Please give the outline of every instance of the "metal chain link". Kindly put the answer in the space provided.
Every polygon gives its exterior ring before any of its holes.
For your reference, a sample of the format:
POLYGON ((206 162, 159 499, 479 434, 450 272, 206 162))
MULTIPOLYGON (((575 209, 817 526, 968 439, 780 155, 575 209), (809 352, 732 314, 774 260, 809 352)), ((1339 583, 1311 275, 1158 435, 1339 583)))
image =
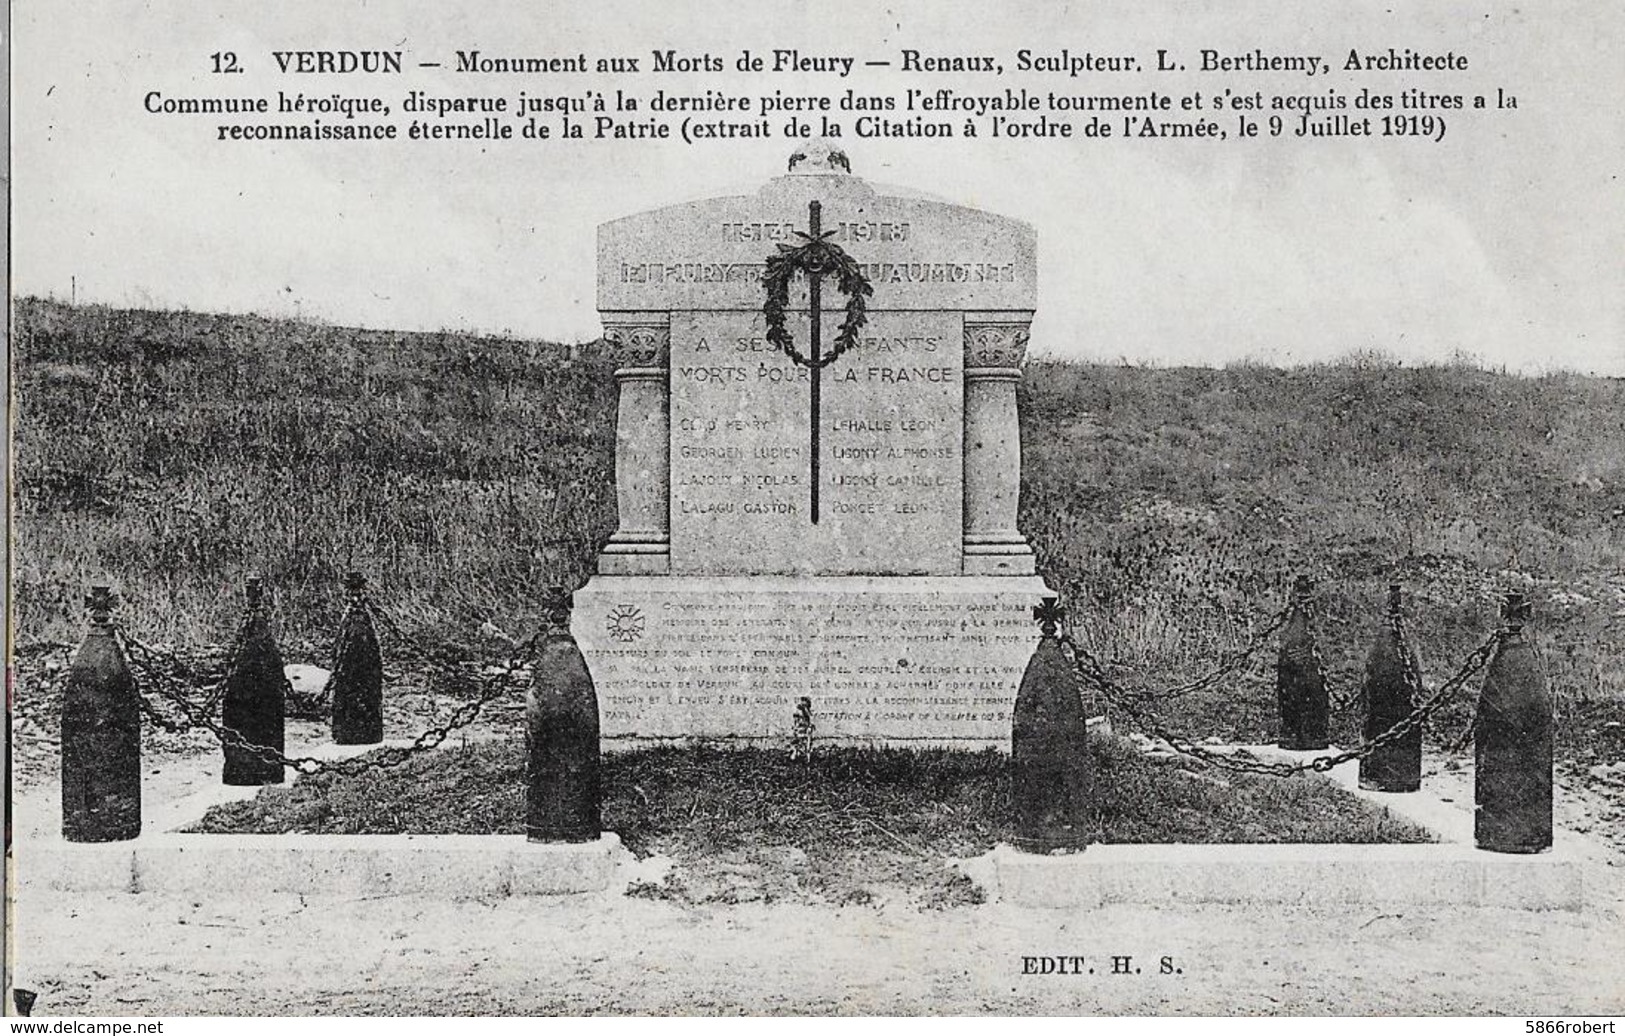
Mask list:
MULTIPOLYGON (((362 595, 361 604, 378 627, 393 639, 404 655, 441 674, 450 674, 453 682, 468 679, 467 674, 460 669, 456 660, 449 657, 438 658, 422 648, 415 639, 409 636, 389 614, 371 600, 370 596, 362 595)), ((529 656, 543 632, 539 630, 528 638, 515 644, 509 659, 510 669, 518 667, 518 660, 529 656)))
MULTIPOLYGON (((1419 670, 1402 623, 1385 617, 1384 621, 1388 623, 1396 637, 1405 675, 1412 690, 1411 703, 1414 709, 1425 695, 1425 683, 1419 670)), ((1339 691, 1330 676, 1320 655, 1317 641, 1316 646, 1316 658, 1320 665, 1319 671, 1331 708, 1341 712, 1362 705, 1364 697, 1364 687, 1357 683, 1348 689, 1339 691)), ((1338 625, 1352 630, 1352 623, 1345 622, 1338 625)))
POLYGON ((1221 680, 1241 672, 1252 663, 1253 658, 1290 622, 1293 610, 1289 605, 1271 617, 1260 630, 1254 633, 1250 642, 1227 656, 1221 655, 1216 668, 1208 673, 1185 684, 1159 692, 1156 696, 1158 700, 1171 700, 1209 689, 1221 680))
POLYGON ((1476 730, 1476 716, 1467 723, 1467 725, 1453 742, 1450 748, 1451 755, 1463 752, 1469 744, 1474 742, 1476 730))
POLYGON ((1360 707, 1363 696, 1363 689, 1359 684, 1339 692, 1336 684, 1323 664, 1320 671, 1323 685, 1326 689, 1329 705, 1334 712, 1346 712, 1360 707))
POLYGON ((1339 765, 1363 758, 1407 734, 1449 699, 1489 662, 1508 632, 1504 627, 1496 630, 1468 655, 1459 669, 1432 694, 1416 705, 1412 712, 1384 732, 1354 748, 1303 763, 1276 763, 1241 758, 1205 747, 1169 729, 1156 713, 1140 708, 1133 699, 1146 696, 1125 689, 1111 678, 1100 661, 1076 641, 1069 628, 1060 634, 1060 643, 1071 653, 1074 667, 1080 677, 1097 689, 1108 702, 1124 711, 1138 725, 1180 753, 1226 769, 1277 776, 1289 776, 1306 771, 1327 772, 1339 765))
POLYGON ((336 773, 353 776, 372 770, 399 765, 416 754, 438 747, 452 733, 475 722, 485 705, 511 691, 510 681, 534 648, 536 635, 517 645, 503 672, 487 680, 477 679, 446 660, 438 659, 419 648, 389 616, 369 600, 362 601, 369 614, 413 655, 454 686, 479 687, 474 697, 454 708, 446 722, 421 732, 408 746, 385 746, 362 757, 338 760, 288 756, 273 747, 250 742, 239 732, 213 720, 209 714, 230 676, 230 669, 206 708, 191 700, 161 666, 165 654, 121 630, 115 630, 136 678, 140 708, 158 725, 175 734, 200 728, 208 731, 224 746, 235 748, 266 763, 290 767, 303 774, 336 773), (161 714, 140 690, 144 684, 185 718, 179 722, 161 714))
MULTIPOLYGON (((1254 658, 1291 619, 1292 609, 1288 607, 1269 618, 1244 646, 1226 655, 1221 655, 1220 660, 1214 669, 1182 685, 1158 691, 1134 690, 1115 685, 1123 694, 1132 695, 1148 700, 1169 701, 1209 689, 1223 679, 1236 675, 1251 665, 1254 658)), ((1105 672, 1105 665, 1097 660, 1096 664, 1105 672)))
MULTIPOLYGON (((199 713, 207 715, 222 698, 231 669, 229 662, 227 673, 210 688, 202 701, 195 701, 177 689, 160 689, 161 697, 186 718, 178 720, 165 715, 141 692, 142 685, 149 682, 155 686, 168 682, 181 686, 182 682, 164 673, 155 660, 161 651, 132 638, 124 629, 114 625, 113 634, 135 677, 138 707, 155 725, 172 734, 186 734, 201 726, 190 718, 199 713)), ((167 653, 170 670, 181 667, 176 665, 177 659, 173 653, 167 653)))
POLYGON ((1329 707, 1335 712, 1345 712, 1359 708, 1363 700, 1364 690, 1362 685, 1357 682, 1346 688, 1340 688, 1325 661, 1324 656, 1320 651, 1317 638, 1315 646, 1315 653, 1319 674, 1327 695, 1329 707))
MULTIPOLYGON (((397 622, 368 597, 360 597, 360 606, 406 653, 454 686, 479 685, 475 696, 454 709, 445 723, 422 732, 408 746, 387 746, 364 757, 336 760, 288 756, 271 747, 252 743, 237 731, 215 722, 208 714, 223 695, 231 670, 216 685, 205 704, 194 703, 161 668, 163 653, 119 629, 115 632, 137 677, 137 689, 145 684, 185 717, 183 722, 165 716, 143 695, 138 695, 141 710, 160 727, 174 734, 204 728, 224 745, 304 774, 334 772, 352 776, 371 770, 398 765, 417 753, 437 747, 453 732, 474 722, 485 705, 508 692, 510 679, 533 650, 540 631, 515 646, 504 672, 484 681, 471 677, 453 660, 433 656, 402 630, 397 622)), ((1413 689, 1413 711, 1384 732, 1354 748, 1302 763, 1272 763, 1213 750, 1171 730, 1155 712, 1137 703, 1147 699, 1168 700, 1204 690, 1241 670, 1291 620, 1291 606, 1275 614, 1243 647, 1223 657, 1213 670, 1183 685, 1159 693, 1127 689, 1112 678, 1101 661, 1066 628, 1058 637, 1079 676, 1141 727, 1182 754, 1225 769, 1284 777, 1307 771, 1326 772, 1347 762, 1365 758, 1423 723, 1487 664, 1509 631, 1499 627, 1469 654, 1457 671, 1432 694, 1417 699, 1424 686, 1400 625, 1394 624, 1403 664, 1413 689)), ((1315 658, 1325 681, 1325 667, 1316 644, 1315 658)), ((1350 693, 1340 707, 1357 697, 1350 693)))
MULTIPOLYGON (((1319 647, 1319 637, 1314 637, 1315 653, 1323 686, 1326 691, 1330 708, 1337 712, 1345 712, 1359 707, 1363 699, 1363 687, 1357 681, 1353 686, 1339 690, 1338 682, 1334 680, 1319 647)), ((1351 640, 1357 640, 1357 632, 1353 623, 1346 620, 1337 620, 1328 614, 1323 614, 1321 628, 1329 627, 1347 632, 1351 640)))
MULTIPOLYGON (((1395 614, 1388 619, 1390 627, 1395 636, 1397 646, 1408 687, 1411 689, 1411 706, 1415 711, 1426 698, 1424 681, 1418 667, 1417 657, 1411 648, 1404 629, 1402 616, 1395 614)), ((1432 733, 1431 715, 1424 715, 1418 722, 1425 733, 1432 733)))
MULTIPOLYGON (((1345 712, 1363 705, 1364 687, 1358 682, 1342 690, 1333 679, 1319 648, 1319 638, 1312 638, 1312 644, 1319 674, 1331 708, 1337 712, 1345 712)), ((1402 663, 1413 688, 1413 707, 1419 702, 1425 686, 1421 673, 1415 668, 1415 658, 1410 650, 1403 624, 1393 622, 1392 627, 1400 644, 1402 663)), ((1323 625, 1342 629, 1351 633, 1356 632, 1352 622, 1334 620, 1328 615, 1324 617, 1323 625)))

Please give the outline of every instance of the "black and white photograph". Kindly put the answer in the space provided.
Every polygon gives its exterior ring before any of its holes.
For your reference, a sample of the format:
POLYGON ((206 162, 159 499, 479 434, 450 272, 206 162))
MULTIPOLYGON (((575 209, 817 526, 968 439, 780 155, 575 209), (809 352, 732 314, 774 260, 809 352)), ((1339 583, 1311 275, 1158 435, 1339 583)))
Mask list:
POLYGON ((1625 10, 1578 3, 927 3, 392 3, 298 0, 272 5, 13 0, 9 17, 9 374, 5 1007, 14 1033, 116 1017, 158 1034, 197 1018, 972 1017, 1506 1019, 1539 1036, 1614 1033, 1625 985, 1625 10))

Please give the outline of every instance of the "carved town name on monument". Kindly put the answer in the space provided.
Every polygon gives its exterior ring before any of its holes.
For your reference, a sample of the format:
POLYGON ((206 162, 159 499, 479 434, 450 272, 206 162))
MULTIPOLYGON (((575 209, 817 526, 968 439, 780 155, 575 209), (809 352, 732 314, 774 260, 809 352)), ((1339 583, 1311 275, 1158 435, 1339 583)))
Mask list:
POLYGON ((1015 523, 1021 465, 1015 391, 1034 300, 1033 232, 1014 220, 870 185, 814 156, 751 196, 717 198, 642 213, 599 228, 599 304, 608 339, 620 349, 616 493, 621 525, 600 556, 599 573, 576 594, 573 626, 598 685, 605 737, 785 738, 799 697, 809 697, 820 738, 1006 743, 1014 691, 1036 638, 1029 610, 1046 591, 1015 523), (834 269, 792 277, 781 319, 800 361, 772 340, 764 304, 770 255, 815 240, 832 241, 871 288, 865 321, 843 352, 838 346, 851 294, 834 269))

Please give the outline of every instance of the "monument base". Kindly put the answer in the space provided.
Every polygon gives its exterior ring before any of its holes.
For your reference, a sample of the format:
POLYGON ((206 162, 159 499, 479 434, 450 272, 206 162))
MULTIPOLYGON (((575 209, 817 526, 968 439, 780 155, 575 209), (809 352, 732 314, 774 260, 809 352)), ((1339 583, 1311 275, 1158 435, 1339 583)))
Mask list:
POLYGON ((786 745, 793 739, 798 698, 810 698, 814 743, 952 745, 1009 748, 1011 714, 1020 679, 1040 636, 1031 611, 1049 591, 1038 576, 774 576, 696 577, 599 574, 575 592, 571 627, 595 683, 605 741, 681 738, 786 745))
POLYGON ((1006 535, 966 537, 963 544, 963 570, 968 575, 1033 575, 1036 571, 1036 561, 1033 551, 1019 532, 1006 535))

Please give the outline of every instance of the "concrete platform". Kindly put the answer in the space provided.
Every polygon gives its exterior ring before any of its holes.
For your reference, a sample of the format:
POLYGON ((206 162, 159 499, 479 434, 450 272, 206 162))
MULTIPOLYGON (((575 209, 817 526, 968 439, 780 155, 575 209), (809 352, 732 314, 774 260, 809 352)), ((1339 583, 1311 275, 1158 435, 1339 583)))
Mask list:
MULTIPOLYGON (((1554 850, 1530 856, 1489 853, 1473 847, 1471 802, 1442 798, 1425 783, 1420 793, 1388 794, 1360 790, 1353 762, 1320 777, 1426 828, 1440 840, 1437 844, 1399 845, 1306 844, 1098 845, 1071 856, 1034 856, 1003 846, 957 866, 984 887, 990 900, 1062 909, 1124 904, 1276 903, 1281 904, 1451 905, 1577 911, 1605 884, 1618 893, 1618 872, 1601 863, 1614 857, 1592 842, 1559 828, 1554 850)), ((591 844, 531 845, 518 835, 212 835, 179 833, 214 804, 252 797, 259 789, 219 786, 217 757, 169 765, 147 808, 142 838, 121 843, 75 844, 61 840, 55 787, 35 788, 19 802, 15 863, 20 894, 30 889, 200 893, 221 889, 361 897, 416 893, 463 899, 619 890, 640 876, 640 865, 612 833, 591 844)), ((1235 746, 1265 758, 1309 759, 1325 753, 1288 753, 1271 746, 1235 746)), ((341 757, 368 749, 310 745, 307 753, 341 757)))
POLYGON ((528 843, 521 835, 237 835, 161 834, 118 843, 87 844, 35 841, 17 849, 18 882, 24 892, 33 885, 61 891, 113 891, 203 894, 215 891, 350 896, 372 896, 423 893, 458 899, 597 892, 610 889, 632 857, 612 832, 593 842, 570 844, 528 843))
POLYGON ((986 889, 990 899, 1030 906, 1088 908, 1121 903, 1178 906, 1207 903, 1416 905, 1451 905, 1577 911, 1584 907, 1587 865, 1569 854, 1555 853, 1520 856, 1484 852, 1469 846, 1442 844, 1390 845, 1307 844, 1283 845, 1112 845, 1094 845, 1080 853, 1057 856, 1028 855, 1005 845, 959 866, 986 889))
MULTIPOLYGON (((623 885, 633 858, 613 832, 595 842, 579 844, 530 844, 520 835, 220 835, 183 833, 177 830, 199 821, 211 806, 252 799, 261 788, 221 785, 218 752, 169 761, 143 778, 143 834, 136 840, 100 844, 70 843, 60 837, 60 788, 53 781, 27 789, 15 802, 14 864, 19 895, 35 887, 61 891, 206 892, 219 889, 349 896, 425 893, 456 899, 597 892, 623 885)), ((365 754, 383 745, 341 746, 320 739, 326 732, 304 723, 289 738, 289 754, 335 760, 365 754)), ((397 748, 412 743, 403 740, 383 743, 397 748)))
MULTIPOLYGON (((1095 845, 1078 854, 1051 856, 1028 855, 1003 844, 987 855, 962 862, 960 868, 984 886, 990 898, 1032 906, 1091 907, 1117 903, 1184 905, 1204 903, 1419 905, 1449 905, 1580 911, 1586 903, 1588 883, 1619 882, 1599 863, 1610 855, 1598 844, 1559 827, 1551 851, 1529 855, 1493 853, 1475 848, 1471 799, 1443 798, 1425 780, 1419 792, 1385 794, 1358 787, 1358 763, 1351 760, 1319 777, 1430 832, 1436 844, 1357 844, 1095 845)), ((1302 762, 1337 754, 1340 748, 1295 753, 1272 745, 1207 746, 1217 752, 1246 752, 1265 760, 1302 762)))

